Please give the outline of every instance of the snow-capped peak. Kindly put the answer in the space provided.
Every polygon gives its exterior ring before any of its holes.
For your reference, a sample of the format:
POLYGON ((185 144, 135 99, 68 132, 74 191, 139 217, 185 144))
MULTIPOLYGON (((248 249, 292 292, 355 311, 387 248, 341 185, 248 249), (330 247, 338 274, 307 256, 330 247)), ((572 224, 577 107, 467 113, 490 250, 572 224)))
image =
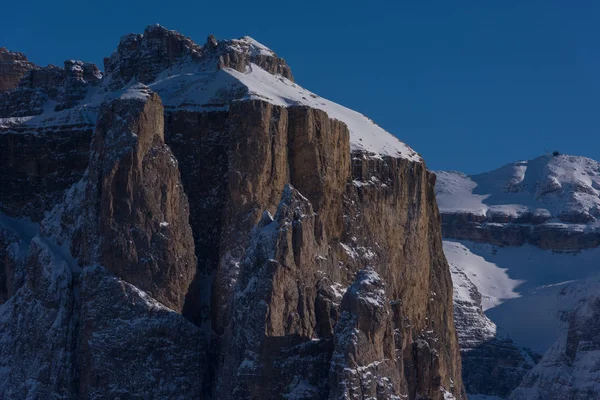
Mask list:
POLYGON ((518 161, 489 172, 469 176, 455 172, 439 171, 436 187, 437 201, 442 212, 466 212, 478 215, 487 215, 491 213, 505 213, 515 217, 528 213, 549 219, 557 219, 564 222, 585 223, 595 222, 600 216, 600 163, 586 157, 556 154, 547 154, 528 161, 518 161))
MULTIPOLYGON (((136 82, 146 85, 160 96, 167 110, 183 109, 199 111, 226 110, 233 101, 260 100, 284 107, 306 106, 325 111, 330 117, 346 124, 350 133, 351 149, 380 157, 380 155, 403 158, 417 162, 421 160, 420 156, 408 146, 361 114, 323 98, 303 88, 294 82, 289 66, 270 49, 249 36, 228 40, 218 40, 211 34, 204 46, 200 46, 184 35, 156 24, 147 27, 143 34, 133 34, 125 35, 112 55, 105 60, 105 78, 99 87, 89 88, 89 92, 70 110, 85 109, 87 115, 103 101, 126 88, 124 95, 129 96, 134 92, 130 90, 136 82)), ((62 118, 79 124, 78 118, 62 118)), ((23 113, 6 117, 29 115, 23 113)), ((37 117, 36 124, 45 119, 37 117)))
POLYGON ((274 52, 266 46, 257 41, 249 36, 245 36, 238 39, 231 40, 231 47, 242 52, 248 53, 252 56, 260 55, 274 57, 276 56, 274 52))

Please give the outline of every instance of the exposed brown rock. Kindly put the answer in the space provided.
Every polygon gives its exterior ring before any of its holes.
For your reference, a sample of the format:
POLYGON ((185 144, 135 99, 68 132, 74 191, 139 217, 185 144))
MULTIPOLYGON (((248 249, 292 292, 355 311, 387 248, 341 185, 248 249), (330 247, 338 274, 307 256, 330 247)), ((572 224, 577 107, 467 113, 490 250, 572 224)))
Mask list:
MULTIPOLYGON (((292 79, 288 65, 273 53, 249 38, 221 42, 211 37, 203 48, 182 35, 155 25, 141 35, 128 35, 105 64, 112 81, 101 89, 117 89, 99 109, 86 174, 78 169, 70 188, 59 186, 55 193, 65 196, 43 219, 43 236, 28 242, 52 245, 40 266, 63 275, 26 273, 31 293, 5 286, 6 304, 26 307, 31 321, 48 314, 33 331, 44 349, 19 360, 14 350, 6 348, 0 367, 14 363, 18 384, 0 382, 0 393, 38 395, 26 379, 43 383, 40 396, 58 393, 65 398, 138 397, 247 399, 266 398, 393 398, 442 400, 448 394, 464 399, 457 342, 452 319, 451 280, 441 246, 440 221, 433 191, 434 177, 421 162, 350 151, 349 128, 324 112, 306 107, 283 107, 254 99, 223 103, 217 112, 201 112, 172 108, 165 111, 157 95, 131 79, 149 83, 168 67, 191 61, 199 69, 233 68, 242 72, 252 64, 292 79), (49 381, 28 366, 50 358, 54 349, 60 349, 49 381), (50 318, 58 320, 53 337, 41 338, 50 318), (202 336, 210 332, 210 344, 202 336)), ((51 67, 28 73, 14 97, 0 97, 0 116, 36 115, 48 99, 56 100, 68 112, 78 103, 81 92, 99 80, 94 68, 69 60, 64 69, 51 67), (26 107, 10 108, 19 97, 29 101, 26 107)), ((9 195, 20 217, 27 208, 16 199, 22 187, 9 195)), ((36 183, 31 190, 47 197, 52 188, 36 183)), ((22 132, 30 139, 43 131, 10 132, 11 141, 22 132)), ((39 143, 53 149, 58 145, 48 139, 39 143)), ((23 332, 10 326, 5 332, 23 332)))
POLYGON ((203 372, 206 367, 206 345, 201 331, 176 313, 168 309, 132 285, 113 276, 100 267, 92 267, 85 270, 81 278, 81 295, 80 323, 77 340, 77 363, 79 375, 75 398, 89 399, 122 397, 124 392, 133 398, 144 398, 203 399, 203 372))
POLYGON ((12 52, 2 46, 0 49, 0 93, 3 92, 15 89, 18 85, 20 80, 25 74, 28 71, 35 68, 35 64, 29 62, 24 54, 16 52, 12 52))
POLYGON ((339 211, 342 207, 343 195, 350 177, 350 162, 349 133, 347 127, 339 121, 330 119, 325 112, 307 107, 290 107, 288 111, 289 115, 289 126, 288 130, 290 159, 290 182, 304 195, 310 200, 317 213, 316 234, 318 239, 325 237, 338 240, 341 236, 343 228, 343 217, 339 211))
POLYGON ((239 102, 231 107, 229 114, 228 145, 227 193, 219 246, 220 257, 213 290, 212 303, 218 306, 212 308, 212 319, 213 329, 219 333, 223 333, 231 314, 231 304, 239 264, 244 253, 250 231, 258 221, 265 209, 273 212, 279 201, 284 186, 289 180, 289 170, 287 162, 287 110, 262 101, 239 102))
POLYGON ((573 251, 594 248, 600 246, 600 232, 594 230, 580 229, 573 229, 569 226, 557 224, 545 224, 543 220, 537 220, 532 223, 511 220, 506 222, 494 222, 483 216, 464 213, 448 213, 442 215, 443 222, 442 229, 445 237, 462 240, 470 240, 476 242, 488 243, 499 246, 519 246, 528 243, 546 250, 563 251, 573 251))
POLYGON ((180 311, 196 268, 192 233, 189 223, 189 205, 181 184, 177 161, 163 140, 164 121, 162 104, 157 94, 141 93, 146 98, 117 99, 102 106, 96 129, 91 159, 88 199, 98 219, 97 232, 101 242, 87 250, 88 259, 94 260, 121 278, 148 292, 156 299, 175 310, 180 311))
POLYGON ((218 394, 223 398, 256 398, 301 390, 298 381, 310 383, 306 393, 328 394, 332 390, 330 374, 336 326, 340 320, 340 295, 355 279, 356 273, 370 264, 385 283, 386 310, 389 314, 382 332, 394 331, 394 335, 372 341, 368 351, 363 345, 348 354, 367 354, 360 360, 373 362, 391 346, 399 357, 374 370, 374 382, 386 378, 391 382, 387 390, 372 388, 383 399, 389 393, 405 394, 412 398, 442 399, 444 389, 459 397, 463 394, 460 376, 460 358, 452 320, 451 285, 448 267, 442 253, 439 219, 433 191, 434 176, 421 164, 394 158, 377 159, 361 153, 350 154, 348 132, 344 124, 330 119, 323 112, 303 107, 282 108, 260 101, 236 103, 225 113, 168 113, 167 141, 173 144, 177 156, 196 168, 182 168, 184 182, 196 182, 191 193, 223 193, 225 199, 199 203, 198 216, 221 210, 221 225, 209 234, 198 232, 206 243, 220 243, 218 259, 206 260, 204 276, 217 269, 212 298, 213 327, 221 336, 213 342, 216 360, 223 358, 217 371, 218 394), (227 157, 207 169, 197 167, 217 156, 217 149, 227 149, 227 157), (186 138, 200 144, 202 151, 194 153, 184 147, 186 138), (265 239, 260 232, 271 228, 281 232, 277 239, 265 239), (207 177, 228 175, 226 189, 207 177), (305 365, 302 356, 312 360, 305 373, 299 373, 298 365, 305 365), (288 196, 283 188, 288 181, 297 187, 288 196), (277 211, 274 221, 262 214, 277 211), (219 129, 225 129, 226 135, 219 141, 219 129), (251 282, 266 282, 257 286, 251 282))

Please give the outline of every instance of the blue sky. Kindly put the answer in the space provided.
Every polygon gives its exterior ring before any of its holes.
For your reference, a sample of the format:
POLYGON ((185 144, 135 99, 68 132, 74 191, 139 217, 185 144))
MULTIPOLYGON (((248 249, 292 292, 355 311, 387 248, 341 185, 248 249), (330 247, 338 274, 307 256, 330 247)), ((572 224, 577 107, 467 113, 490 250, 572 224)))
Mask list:
POLYGON ((453 169, 471 173, 485 171, 519 159, 528 159, 552 150, 600 159, 600 2, 590 0, 568 1, 469 1, 326 1, 182 1, 176 2, 154 1, 53 2, 33 0, 3 4, 0 16, 0 46, 26 53, 33 62, 44 65, 51 63, 61 65, 65 59, 79 59, 99 63, 115 49, 121 36, 130 32, 140 32, 149 24, 157 23, 179 31, 202 45, 210 32, 220 38, 251 36, 271 48, 288 61, 299 84, 325 97, 362 112, 420 152, 431 169, 453 169))

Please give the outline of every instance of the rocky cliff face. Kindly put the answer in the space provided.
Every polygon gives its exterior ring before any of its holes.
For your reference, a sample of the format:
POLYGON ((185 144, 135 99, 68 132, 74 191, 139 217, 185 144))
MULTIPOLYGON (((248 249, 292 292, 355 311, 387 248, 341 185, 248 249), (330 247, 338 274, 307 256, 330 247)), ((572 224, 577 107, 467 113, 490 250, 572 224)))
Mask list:
POLYGON ((16 52, 12 52, 3 47, 0 50, 0 92, 9 91, 15 89, 18 85, 20 80, 26 72, 34 68, 34 64, 29 62, 24 54, 16 52))
POLYGON ((593 223, 600 217, 600 178, 597 173, 599 166, 598 162, 584 157, 564 155, 545 155, 530 161, 523 161, 510 164, 491 172, 470 176, 455 172, 440 171, 441 182, 437 189, 442 204, 444 237, 488 243, 499 246, 519 246, 528 243, 543 249, 559 251, 571 251, 598 247, 600 243, 600 233, 593 223))
MULTIPOLYGON (((587 158, 556 154, 510 164, 491 172, 470 176, 455 172, 439 172, 436 190, 443 219, 444 248, 450 264, 454 282, 455 317, 463 359, 463 376, 468 393, 520 399, 575 398, 595 398, 596 392, 584 395, 575 388, 550 389, 550 381, 536 378, 551 365, 558 365, 561 352, 559 344, 550 345, 565 336, 573 324, 569 317, 579 302, 598 290, 596 257, 599 250, 597 222, 600 201, 598 163, 587 158)), ((594 378, 585 373, 566 372, 566 368, 554 368, 551 381, 578 380, 583 385, 594 385, 594 378)))
MULTIPOLYGON (((457 258, 452 250, 453 242, 446 241, 444 246, 450 265, 454 289, 454 316, 462 357, 462 368, 465 387, 469 394, 480 394, 505 398, 519 385, 523 378, 535 365, 538 359, 537 354, 519 347, 509 338, 502 334, 498 334, 498 328, 483 311, 483 297, 477 286, 471 281, 476 279, 478 275, 483 275, 488 271, 471 271, 465 266, 469 262, 457 258)), ((467 249, 459 248, 459 252, 467 249)), ((499 284, 502 282, 494 282, 491 284, 499 284)))
POLYGON ((433 176, 412 150, 361 115, 307 92, 292 82, 289 67, 269 49, 250 38, 220 42, 211 36, 203 47, 175 32, 153 25, 141 35, 127 35, 105 63, 106 79, 87 64, 74 62, 61 69, 48 68, 22 79, 18 88, 0 96, 3 111, 0 138, 8 144, 0 177, 7 185, 0 198, 0 310, 2 343, 1 394, 10 397, 104 398, 109 397, 355 399, 378 398, 441 399, 464 398, 458 345, 453 319, 451 277, 443 252, 433 176), (15 106, 15 98, 30 100, 15 106), (19 156, 28 154, 28 166, 19 156))

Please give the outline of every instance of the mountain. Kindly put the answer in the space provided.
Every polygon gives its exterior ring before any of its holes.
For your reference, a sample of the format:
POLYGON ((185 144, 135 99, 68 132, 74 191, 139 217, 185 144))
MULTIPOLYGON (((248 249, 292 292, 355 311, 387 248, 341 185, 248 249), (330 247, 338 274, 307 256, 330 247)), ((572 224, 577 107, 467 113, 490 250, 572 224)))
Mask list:
POLYGON ((570 315, 568 329, 546 353, 542 359, 536 366, 525 378, 519 387, 512 393, 511 398, 515 400, 528 399, 542 400, 577 399, 589 399, 598 398, 600 391, 600 300, 596 295, 591 297, 577 307, 570 315))
POLYGON ((440 220, 434 192, 435 177, 413 150, 362 115, 309 92, 295 83, 289 66, 271 50, 249 37, 220 41, 210 35, 203 46, 174 31, 155 25, 138 34, 125 35, 104 64, 104 71, 89 63, 69 59, 62 67, 25 65, 25 57, 10 56, 0 100, 0 265, 0 391, 2 398, 116 398, 459 399, 464 398, 458 340, 454 329, 451 274, 443 253, 440 220))
POLYGON ((24 74, 35 67, 35 64, 29 62, 24 54, 16 52, 12 52, 3 47, 0 47, 0 92, 11 90, 17 87, 21 78, 22 78, 24 74))
MULTIPOLYGON (((468 394, 523 399, 545 399, 550 397, 534 393, 548 393, 557 388, 549 389, 548 382, 536 378, 548 364, 563 364, 559 371, 565 371, 573 367, 564 351, 564 338, 572 329, 574 315, 600 288, 599 244, 600 163, 587 158, 554 153, 531 160, 512 163, 490 172, 470 176, 457 172, 437 171, 436 194, 443 222, 444 250, 452 271, 454 284, 455 317, 463 358, 463 376, 468 394), (526 385, 527 389, 514 390, 521 385, 526 385)), ((561 398, 594 399, 600 397, 600 391, 578 391, 579 379, 573 371, 572 378, 555 374, 553 378, 563 380, 564 388, 558 393, 576 393, 577 397, 552 397, 561 398)))

